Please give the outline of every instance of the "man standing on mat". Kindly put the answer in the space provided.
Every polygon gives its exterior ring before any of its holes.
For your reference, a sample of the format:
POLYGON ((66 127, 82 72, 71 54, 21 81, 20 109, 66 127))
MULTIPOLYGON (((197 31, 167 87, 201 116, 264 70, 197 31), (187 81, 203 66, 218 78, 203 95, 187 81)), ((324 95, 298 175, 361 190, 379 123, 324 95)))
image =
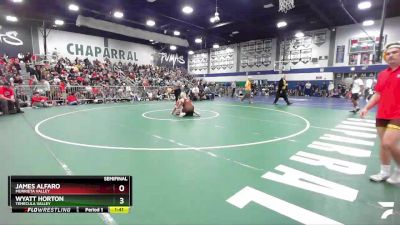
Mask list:
POLYGON ((351 112, 355 113, 359 111, 360 110, 358 100, 359 102, 359 99, 362 92, 363 94, 364 85, 364 81, 363 83, 362 79, 358 78, 357 75, 354 75, 353 78, 354 80, 352 86, 351 95, 351 99, 354 109, 349 112, 351 112))
POLYGON ((231 94, 231 98, 233 98, 235 94, 236 90, 236 81, 233 81, 231 84, 232 93, 231 94))
POLYGON ((378 104, 378 108, 376 116, 376 127, 380 141, 380 171, 378 174, 370 176, 370 179, 377 182, 385 181, 392 184, 396 184, 400 183, 400 111, 400 42, 395 42, 386 46, 384 53, 384 59, 388 64, 388 68, 382 71, 378 76, 378 80, 375 89, 375 93, 365 107, 361 110, 360 115, 363 118, 371 108, 378 104), (394 172, 391 173, 391 162, 392 158, 395 162, 395 167, 394 172))
POLYGON ((181 85, 179 81, 176 81, 175 84, 174 91, 175 101, 177 102, 181 93, 181 85))
POLYGON ((247 98, 249 99, 249 104, 254 103, 251 100, 252 96, 251 95, 252 88, 250 87, 252 86, 251 83, 251 77, 248 77, 246 82, 245 85, 245 93, 241 99, 241 101, 242 101, 247 98))
POLYGON ((293 103, 289 102, 287 95, 288 84, 286 80, 286 75, 283 75, 283 76, 280 80, 278 84, 278 89, 276 93, 276 97, 273 103, 274 104, 276 105, 280 97, 284 98, 285 102, 288 104, 286 105, 290 105, 293 103))

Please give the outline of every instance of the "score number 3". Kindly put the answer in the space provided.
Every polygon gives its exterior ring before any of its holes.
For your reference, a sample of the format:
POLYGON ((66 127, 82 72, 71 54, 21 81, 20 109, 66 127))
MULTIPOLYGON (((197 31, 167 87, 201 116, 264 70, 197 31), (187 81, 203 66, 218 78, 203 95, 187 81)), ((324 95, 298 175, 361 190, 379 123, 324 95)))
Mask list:
MULTIPOLYGON (((123 185, 119 185, 118 189, 120 192, 124 192, 125 188, 125 186, 123 185)), ((120 205, 123 205, 125 202, 123 197, 120 197, 119 202, 120 205)))

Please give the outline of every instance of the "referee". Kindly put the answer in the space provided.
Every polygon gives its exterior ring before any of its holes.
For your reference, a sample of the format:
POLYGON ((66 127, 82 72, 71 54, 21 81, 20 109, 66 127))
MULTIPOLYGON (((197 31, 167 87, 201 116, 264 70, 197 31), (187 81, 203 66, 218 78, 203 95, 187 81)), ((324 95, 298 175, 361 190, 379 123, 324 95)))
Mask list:
POLYGON ((380 173, 370 176, 370 179, 377 182, 385 181, 392 184, 400 184, 400 110, 400 42, 395 42, 386 46, 384 53, 384 59, 388 64, 388 68, 379 73, 377 83, 375 87, 375 93, 368 103, 360 112, 360 116, 364 117, 370 109, 378 104, 378 108, 376 116, 376 127, 380 141, 380 173), (394 160, 394 171, 391 171, 391 161, 394 160))
POLYGON ((276 93, 276 97, 273 103, 275 106, 277 103, 277 102, 281 96, 284 99, 287 104, 287 105, 291 105, 293 103, 289 102, 287 95, 288 84, 286 80, 286 75, 283 75, 283 76, 280 80, 278 84, 278 89, 276 93))

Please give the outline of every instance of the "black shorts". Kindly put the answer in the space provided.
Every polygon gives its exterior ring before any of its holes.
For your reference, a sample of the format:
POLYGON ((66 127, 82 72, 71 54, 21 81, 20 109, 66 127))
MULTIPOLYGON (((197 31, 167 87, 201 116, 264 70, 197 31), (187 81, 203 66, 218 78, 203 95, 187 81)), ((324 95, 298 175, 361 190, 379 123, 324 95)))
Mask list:
POLYGON ((395 129, 400 130, 400 119, 381 119, 377 118, 376 121, 376 127, 381 127, 395 129))
POLYGON ((351 98, 351 99, 356 100, 360 99, 359 98, 359 94, 357 93, 352 93, 351 98))
POLYGON ((185 117, 190 117, 194 115, 194 111, 189 111, 185 113, 185 117))

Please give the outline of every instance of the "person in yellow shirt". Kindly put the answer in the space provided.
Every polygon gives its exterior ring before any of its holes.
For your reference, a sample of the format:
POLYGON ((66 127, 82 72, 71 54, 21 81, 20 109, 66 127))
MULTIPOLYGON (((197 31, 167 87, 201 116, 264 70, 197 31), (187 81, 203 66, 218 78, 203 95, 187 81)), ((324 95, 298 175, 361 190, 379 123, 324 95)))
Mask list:
POLYGON ((248 100, 249 98, 249 104, 254 103, 251 100, 251 77, 248 77, 246 82, 245 85, 245 93, 241 99, 241 101, 242 101, 247 98, 248 100))

